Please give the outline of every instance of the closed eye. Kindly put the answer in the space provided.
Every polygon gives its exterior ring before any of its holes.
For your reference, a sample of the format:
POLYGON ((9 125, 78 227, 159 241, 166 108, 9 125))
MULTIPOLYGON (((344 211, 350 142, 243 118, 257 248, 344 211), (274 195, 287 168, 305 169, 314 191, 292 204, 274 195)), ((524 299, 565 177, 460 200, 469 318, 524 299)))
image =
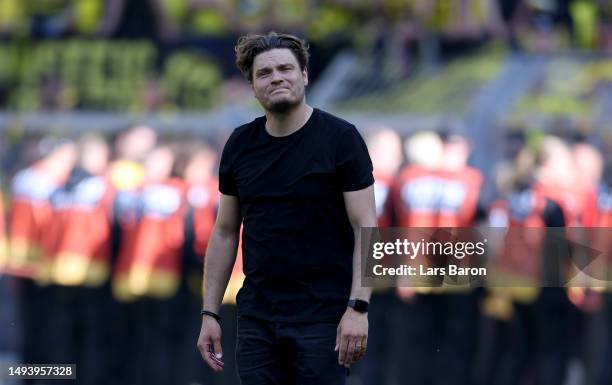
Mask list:
POLYGON ((267 69, 265 70, 261 70, 256 72, 256 77, 261 78, 266 76, 270 74, 271 72, 272 71, 267 69))

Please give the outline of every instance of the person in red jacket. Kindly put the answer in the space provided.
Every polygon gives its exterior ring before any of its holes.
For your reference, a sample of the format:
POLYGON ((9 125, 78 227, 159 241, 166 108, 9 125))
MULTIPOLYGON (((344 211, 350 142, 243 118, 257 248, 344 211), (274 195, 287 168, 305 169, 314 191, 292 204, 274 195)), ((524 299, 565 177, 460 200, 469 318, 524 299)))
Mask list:
POLYGON ((78 160, 66 183, 52 198, 54 205, 57 227, 49 230, 54 232, 56 237, 54 251, 50 265, 50 278, 53 283, 66 286, 100 287, 108 281, 110 270, 110 229, 114 190, 106 178, 109 155, 109 148, 104 138, 96 135, 86 135, 78 141, 78 160))
POLYGON ((104 138, 93 134, 86 134, 77 141, 78 159, 65 184, 51 195, 53 210, 53 225, 47 230, 53 246, 45 257, 50 285, 46 288, 54 307, 47 317, 48 327, 52 331, 49 341, 56 362, 75 362, 80 369, 79 382, 88 385, 105 384, 112 380, 109 376, 111 338, 108 317, 111 301, 110 291, 108 286, 110 267, 110 233, 113 191, 105 176, 108 164, 109 148, 104 138))
POLYGON ((510 241, 499 256, 501 263, 530 281, 529 287, 507 288, 513 301, 513 316, 510 327, 510 345, 497 377, 498 384, 518 384, 530 377, 531 371, 540 384, 558 384, 564 382, 570 352, 571 306, 562 286, 568 277, 562 273, 569 270, 565 256, 556 251, 563 242, 554 236, 564 235, 565 230, 556 230, 551 228, 579 224, 579 213, 576 209, 578 200, 572 190, 576 175, 575 163, 569 146, 558 137, 546 136, 535 147, 523 149, 517 160, 517 173, 513 191, 508 197, 507 202, 509 234, 528 241, 519 243, 528 249, 523 250, 517 249, 517 244, 510 241))
MULTIPOLYGON (((201 143, 194 148, 189 149, 190 154, 189 159, 184 171, 184 179, 188 186, 187 195, 187 200, 191 215, 190 222, 193 228, 193 246, 198 256, 203 259, 207 247, 209 238, 213 227, 218 204, 219 194, 217 190, 218 180, 214 174, 214 170, 218 156, 216 152, 208 145, 201 143)), ((197 278, 201 280, 201 270, 197 278)))
MULTIPOLYGON (((407 142, 407 154, 412 163, 401 171, 392 188, 392 202, 393 212, 397 225, 408 228, 447 228, 468 227, 474 225, 476 219, 482 177, 479 171, 467 166, 469 147, 467 140, 459 135, 441 135, 434 133, 418 133, 407 142)), ((404 332, 402 339, 404 354, 401 361, 403 378, 409 384, 447 383, 470 384, 476 334, 477 306, 477 293, 470 290, 466 291, 441 292, 430 287, 411 287, 400 279, 397 291, 404 302, 400 315, 404 332), (444 365, 449 369, 441 373, 434 369, 439 365, 444 365)))
POLYGON ((176 326, 176 305, 175 301, 181 282, 182 258, 184 235, 184 221, 186 206, 186 185, 174 172, 175 154, 172 147, 162 145, 155 148, 146 158, 144 164, 144 183, 138 194, 137 203, 133 208, 132 221, 124 225, 124 238, 113 276, 113 287, 115 295, 119 300, 130 303, 131 310, 135 312, 132 326, 136 328, 132 349, 136 349, 129 358, 133 363, 128 374, 130 380, 136 383, 165 384, 172 382, 176 372, 167 369, 177 367, 176 341, 180 338, 176 326))
MULTIPOLYGON (((571 266, 569 273, 573 277, 567 290, 568 298, 573 305, 572 310, 572 325, 571 352, 574 358, 584 367, 585 379, 587 383, 596 383, 596 378, 601 372, 602 363, 600 357, 605 357, 605 345, 600 343, 592 343, 599 340, 603 332, 600 319, 605 317, 603 283, 606 277, 606 266, 604 262, 605 257, 592 262, 587 266, 582 268, 577 265, 571 266)), ((590 246, 595 246, 597 237, 600 230, 596 228, 602 213, 601 206, 598 207, 598 199, 605 188, 602 179, 604 168, 604 157, 599 148, 584 138, 578 138, 577 142, 572 144, 571 149, 576 169, 576 178, 572 188, 576 199, 579 212, 579 222, 578 227, 584 227, 584 230, 576 229, 569 229, 571 240, 579 244, 590 246)), ((606 256, 606 246, 597 251, 602 252, 602 256, 606 256)))
MULTIPOLYGON (((218 181, 214 172, 218 158, 217 152, 207 144, 200 142, 185 144, 181 150, 188 157, 183 174, 187 187, 187 203, 184 254, 184 267, 183 274, 186 285, 182 289, 180 295, 184 295, 187 305, 184 309, 185 319, 191 327, 197 328, 201 322, 199 311, 202 301, 202 273, 206 250, 216 216, 219 202, 218 181)), ((196 382, 219 385, 224 384, 230 385, 238 382, 234 356, 236 340, 235 326, 237 318, 236 295, 243 282, 242 262, 241 253, 239 252, 219 311, 224 320, 222 327, 222 346, 226 356, 224 373, 214 376, 208 367, 201 364, 202 358, 193 348, 193 336, 186 333, 184 342, 187 367, 180 378, 187 378, 182 382, 191 383, 196 382)))
POLYGON ((4 206, 4 194, 0 193, 0 275, 8 261, 9 254, 8 245, 8 239, 6 231, 6 212, 4 206))
POLYGON ((18 172, 12 179, 10 216, 9 220, 10 232, 10 239, 9 243, 10 255, 7 265, 8 269, 14 269, 15 274, 20 274, 48 281, 46 265, 42 264, 44 255, 52 254, 53 239, 48 232, 52 219, 51 195, 66 181, 75 161, 76 153, 74 143, 70 141, 62 141, 51 145, 52 147, 48 154, 31 166, 18 172))
POLYGON ((612 367, 608 364, 612 358, 612 333, 609 332, 612 330, 612 238, 610 235, 610 229, 612 229, 612 162, 610 162, 604 174, 603 183, 601 183, 598 195, 597 238, 594 245, 596 249, 604 251, 604 263, 606 264, 607 278, 607 289, 604 295, 604 311, 607 335, 607 339, 604 348, 603 358, 600 362, 602 363, 597 379, 594 383, 598 385, 603 385, 612 383, 612 367))
MULTIPOLYGON (((385 383, 391 378, 388 366, 394 354, 394 331, 397 327, 395 314, 399 305, 397 296, 392 288, 374 288, 372 296, 372 304, 369 310, 369 320, 373 327, 368 338, 369 353, 357 364, 356 369, 364 385, 371 385, 385 383)), ((402 143, 400 137, 392 128, 384 127, 369 127, 365 140, 373 163, 374 187, 377 219, 379 227, 386 227, 392 225, 389 213, 386 209, 390 196, 391 186, 402 162, 402 143)))
POLYGON ((39 285, 48 282, 48 266, 46 258, 52 251, 51 225, 53 221, 53 211, 50 198, 65 182, 75 162, 76 152, 73 141, 57 141, 48 138, 44 138, 38 142, 38 148, 45 152, 41 158, 30 166, 18 172, 13 178, 11 188, 11 198, 9 224, 10 228, 9 257, 6 267, 9 273, 26 278, 20 281, 19 294, 20 309, 23 328, 23 337, 21 351, 21 356, 24 362, 54 362, 56 356, 51 343, 54 331, 50 328, 48 315, 54 314, 56 304, 49 292, 49 287, 39 285))
POLYGON ((126 234, 113 278, 115 295, 120 299, 129 300, 145 297, 164 299, 170 298, 175 294, 179 284, 180 254, 183 238, 183 213, 185 209, 185 193, 186 187, 183 181, 171 175, 174 156, 172 149, 166 146, 159 146, 152 151, 145 160, 144 169, 144 184, 139 193, 139 201, 135 213, 135 221, 127 226, 126 234))

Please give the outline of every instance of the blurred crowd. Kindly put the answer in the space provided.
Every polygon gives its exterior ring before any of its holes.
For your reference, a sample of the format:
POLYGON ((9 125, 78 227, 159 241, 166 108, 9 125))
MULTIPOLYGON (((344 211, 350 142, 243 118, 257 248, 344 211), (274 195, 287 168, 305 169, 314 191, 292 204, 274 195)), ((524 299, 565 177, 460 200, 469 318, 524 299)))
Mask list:
MULTIPOLYGON (((243 281, 240 255, 221 308, 225 372, 213 377, 194 347, 200 327, 201 279, 205 249, 215 218, 218 195, 216 176, 217 145, 197 138, 164 140, 150 127, 137 126, 115 135, 112 148, 107 138, 91 133, 72 139, 38 138, 24 147, 25 165, 6 181, 0 259, 0 301, 16 304, 14 314, 2 314, 0 332, 0 362, 5 341, 17 336, 15 361, 23 363, 77 363, 79 384, 238 384, 233 357, 235 338, 235 296, 243 281)), ((367 355, 354 369, 349 380, 351 385, 438 384, 567 384, 603 385, 612 383, 612 296, 609 285, 575 288, 494 286, 457 290, 405 287, 399 281, 396 288, 376 288, 369 316, 371 328, 367 355)), ((486 203, 479 196, 484 179, 479 171, 469 166, 470 141, 452 131, 418 132, 404 139, 389 127, 371 127, 363 131, 374 165, 377 212, 381 226, 414 227, 469 227, 477 225, 514 228, 577 227, 612 227, 612 170, 599 144, 579 135, 540 135, 533 138, 521 131, 508 132, 503 160, 495 169, 498 200, 486 203)), ((526 252, 488 256, 514 265, 536 267, 531 278, 542 279, 550 262, 542 247, 526 252)), ((588 241, 609 252, 611 237, 603 231, 603 237, 588 241)))
MULTIPOLYGON (((202 261, 215 216, 218 193, 214 171, 217 160, 216 148, 201 140, 163 141, 150 127, 138 126, 117 135, 112 152, 106 138, 93 134, 86 134, 73 140, 47 137, 31 141, 24 151, 29 159, 27 166, 15 173, 10 184, 10 203, 7 207, 9 235, 4 241, 0 267, 2 273, 16 278, 0 281, 18 301, 17 321, 3 327, 1 335, 20 333, 18 362, 59 363, 77 363, 79 384, 134 384, 207 383, 205 370, 195 347, 200 322, 202 261)), ((241 262, 236 265, 226 302, 232 303, 241 284, 241 262)), ((231 312, 224 311, 228 338, 234 333, 231 312)))
POLYGON ((515 48, 528 46, 540 50, 563 47, 612 49, 612 2, 605 0, 342 0, 84 0, 49 0, 39 1, 1 0, 0 5, 0 36, 5 39, 20 38, 44 39, 80 36, 135 39, 144 38, 159 41, 168 41, 186 38, 235 37, 248 32, 258 32, 271 30, 290 31, 318 44, 328 45, 340 39, 360 46, 367 42, 386 45, 403 51, 415 41, 441 38, 451 45, 462 40, 481 40, 490 37, 505 39, 515 48))
POLYGON ((402 167, 402 141, 391 129, 374 131, 366 140, 374 163, 376 194, 380 225, 404 227, 499 227, 508 229, 500 247, 490 248, 487 259, 513 279, 502 285, 488 277, 486 287, 413 287, 398 280, 396 289, 375 289, 369 316, 372 327, 366 357, 359 367, 362 384, 464 384, 468 385, 515 384, 609 384, 612 380, 609 363, 612 358, 612 298, 610 282, 610 241, 612 177, 609 158, 605 159, 601 142, 572 132, 531 136, 523 131, 508 131, 502 158, 494 174, 499 198, 486 203, 480 196, 483 178, 478 170, 468 166, 470 143, 465 137, 447 132, 418 132, 403 142, 407 165, 402 167), (558 247, 559 239, 538 236, 540 230, 554 227, 602 229, 588 234, 581 241, 608 254, 594 275, 599 279, 563 287, 575 271, 558 247), (515 234, 524 242, 513 243, 515 234))
POLYGON ((310 78, 315 81, 337 54, 346 49, 357 53, 363 61, 363 74, 383 88, 389 85, 387 79, 404 79, 421 69, 428 70, 459 56, 467 54, 489 42, 502 43, 514 52, 557 52, 569 49, 591 52, 612 52, 612 0, 600 0, 269 0, 46 0, 38 1, 0 0, 0 54, 8 59, 0 64, 0 107, 22 111, 49 111, 83 109, 130 112, 173 112, 179 109, 210 110, 226 103, 241 103, 248 90, 234 66, 234 47, 237 37, 243 34, 274 30, 294 33, 307 39, 311 45, 310 78))

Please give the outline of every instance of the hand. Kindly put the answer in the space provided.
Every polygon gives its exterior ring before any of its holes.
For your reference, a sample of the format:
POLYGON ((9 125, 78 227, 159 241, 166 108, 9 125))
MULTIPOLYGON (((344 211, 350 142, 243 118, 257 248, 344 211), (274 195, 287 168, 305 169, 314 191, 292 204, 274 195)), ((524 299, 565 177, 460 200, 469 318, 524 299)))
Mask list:
POLYGON ((224 364, 221 360, 222 356, 221 339, 221 329, 219 323, 214 318, 205 315, 202 319, 202 324, 200 333, 197 344, 197 347, 201 354, 204 360, 214 372, 220 372, 223 370, 224 364))
POLYGON ((360 313, 351 308, 347 308, 341 320, 337 330, 336 344, 335 351, 339 351, 339 364, 347 367, 356 362, 364 356, 367 349, 368 325, 367 313, 360 313))

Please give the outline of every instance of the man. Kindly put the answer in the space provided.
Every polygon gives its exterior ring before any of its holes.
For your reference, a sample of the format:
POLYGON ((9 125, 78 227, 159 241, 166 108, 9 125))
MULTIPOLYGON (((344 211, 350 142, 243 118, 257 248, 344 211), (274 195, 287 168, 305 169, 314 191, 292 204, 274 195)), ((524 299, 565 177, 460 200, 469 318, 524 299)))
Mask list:
POLYGON ((360 287, 360 227, 376 227, 372 167, 365 144, 353 125, 306 104, 304 91, 308 81, 308 50, 305 42, 293 36, 270 33, 241 37, 236 47, 237 66, 249 81, 255 96, 265 110, 265 115, 235 130, 224 147, 219 172, 220 202, 218 216, 209 244, 205 260, 203 318, 198 347, 206 363, 215 371, 223 370, 218 311, 235 259, 240 225, 243 224, 243 257, 245 281, 237 297, 238 308, 237 365, 242 384, 342 384, 346 368, 362 357, 366 350, 368 326, 367 305, 372 289, 360 287))
POLYGON ((571 320, 572 310, 562 285, 554 284, 568 279, 563 273, 568 267, 557 252, 564 246, 549 228, 564 227, 571 223, 578 223, 581 210, 577 210, 575 195, 572 190, 577 176, 570 147, 560 138, 553 136, 546 136, 532 148, 525 148, 518 154, 516 162, 516 174, 506 197, 507 226, 511 230, 505 235, 504 244, 513 246, 504 248, 496 258, 502 272, 534 284, 518 287, 506 287, 497 291, 512 301, 511 306, 512 316, 509 326, 509 343, 496 375, 498 384, 518 384, 533 376, 538 384, 565 384, 573 329, 571 320), (531 234, 531 242, 518 242, 514 239, 526 239, 531 234), (541 234, 538 240, 532 234, 541 234))
MULTIPOLYGON (((400 365, 402 369, 400 384, 472 384, 470 373, 474 353, 478 306, 478 294, 473 290, 457 287, 437 287, 438 281, 413 282, 400 280, 396 291, 403 303, 398 312, 399 322, 403 325, 401 336, 396 337, 404 347, 400 365), (434 369, 443 366, 449 369, 440 373, 434 369)), ((482 178, 479 171, 468 166, 469 146, 468 140, 456 134, 428 132, 414 133, 406 142, 405 147, 409 165, 401 170, 391 188, 389 207, 392 225, 408 228, 445 228, 466 228, 474 226, 477 218, 479 195, 482 178)), ((431 266, 439 266, 439 255, 427 255, 427 259, 431 266)), ((431 240, 440 240, 433 233, 431 240)))

